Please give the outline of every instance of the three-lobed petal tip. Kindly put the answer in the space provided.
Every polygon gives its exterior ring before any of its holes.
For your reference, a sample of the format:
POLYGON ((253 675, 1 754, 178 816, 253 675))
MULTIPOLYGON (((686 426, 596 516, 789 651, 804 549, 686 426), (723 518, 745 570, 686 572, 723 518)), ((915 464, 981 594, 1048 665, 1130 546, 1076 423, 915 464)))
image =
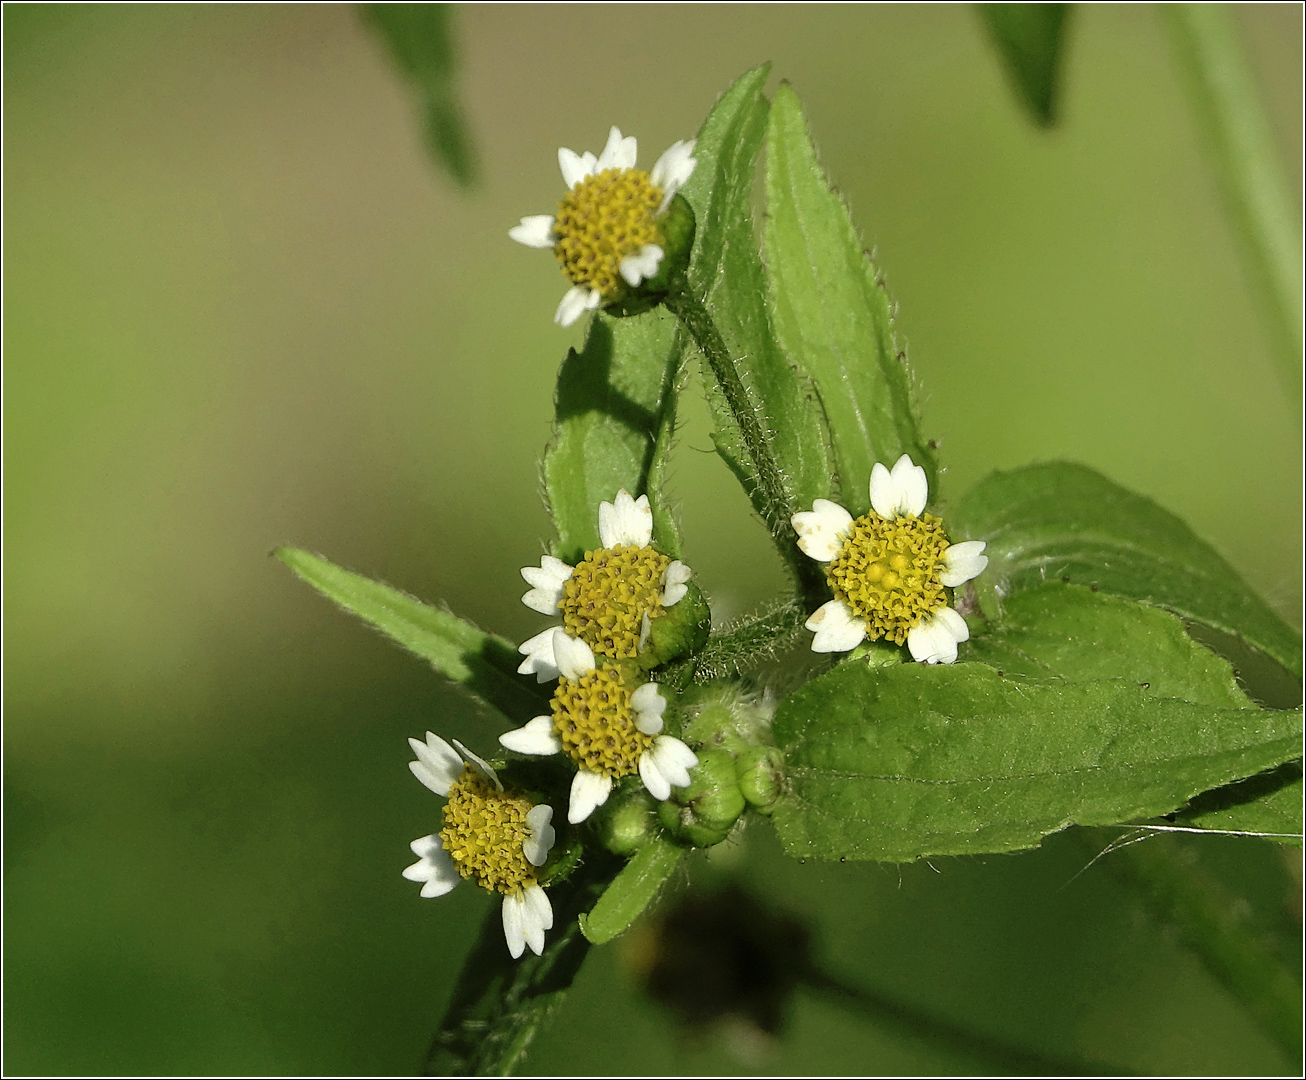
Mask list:
POLYGON ((412 841, 409 848, 420 860, 402 870, 402 876, 409 881, 422 883, 421 898, 432 898, 448 894, 462 879, 448 854, 444 849, 440 837, 433 834, 412 841))
POLYGON ((502 905, 502 921, 507 945, 511 956, 517 960, 528 946, 535 955, 542 955, 545 932, 553 927, 553 912, 547 896, 539 885, 532 885, 516 893, 505 893, 502 905))
POLYGON ((559 753, 564 749, 555 731, 552 715, 542 715, 534 718, 520 728, 501 734, 499 740, 501 745, 514 752, 533 756, 547 756, 559 753))
POLYGON ((688 582, 692 575, 690 568, 684 563, 679 560, 673 560, 664 572, 661 580, 662 589, 659 599, 663 607, 669 608, 678 603, 688 593, 688 582))
POLYGON ((843 600, 834 599, 821 606, 806 620, 805 627, 815 633, 811 647, 814 652, 842 652, 851 650, 861 643, 867 632, 866 622, 855 617, 843 600))
POLYGON ((528 607, 542 614, 553 615, 558 613, 565 582, 573 576, 574 568, 562 560, 549 555, 542 555, 539 567, 530 566, 521 568, 521 576, 532 588, 523 595, 522 602, 528 607))
POLYGON ((854 520, 851 514, 842 506, 826 499, 815 499, 813 505, 813 511, 794 513, 791 522, 798 536, 798 546, 802 552, 817 561, 828 562, 834 559, 852 527, 854 520))
POLYGON ((956 661, 958 653, 957 645, 969 639, 969 630, 962 616, 951 608, 944 606, 923 619, 908 633, 907 644, 914 660, 929 664, 943 663, 950 664, 956 661))
POLYGON ((526 815, 526 823, 531 833, 523 842, 523 853, 531 865, 538 867, 544 864, 556 838, 556 831, 551 824, 553 813, 552 807, 546 804, 537 804, 526 815))
POLYGON ((579 638, 572 637, 560 628, 554 628, 553 633, 553 649, 556 666, 563 677, 573 681, 595 670, 596 666, 594 653, 588 644, 579 638))
POLYGON ((638 768, 642 783, 655 800, 664 801, 670 797, 671 787, 688 787, 691 781, 688 770, 698 765, 697 755, 681 740, 671 736, 661 735, 654 739, 652 746, 639 757, 638 768))
POLYGON ((987 567, 989 560, 983 553, 986 547, 986 541, 967 541, 950 545, 946 550, 943 557, 944 568, 940 575, 940 580, 943 585, 950 588, 956 588, 979 575, 987 567))
POLYGON ((636 714, 635 721, 637 729, 646 735, 658 735, 663 727, 663 714, 667 707, 667 701, 661 694, 657 683, 650 682, 642 685, 631 695, 631 705, 636 714))
POLYGON ((448 742, 428 731, 425 743, 410 737, 408 741, 417 759, 408 764, 414 776, 426 787, 442 797, 447 797, 450 787, 461 774, 465 761, 448 742))
POLYGON ((535 674, 540 684, 560 677, 553 646, 556 627, 549 627, 521 644, 517 650, 526 657, 517 669, 519 674, 535 674))
POLYGON ((873 466, 870 480, 869 491, 872 506, 877 515, 890 520, 899 516, 918 517, 924 510, 928 500, 928 482, 924 468, 914 465, 909 455, 903 453, 891 470, 878 462, 873 466))
POLYGON ((605 804, 613 785, 613 778, 582 768, 575 774, 571 786, 567 821, 571 824, 578 824, 588 818, 597 807, 605 804))
POLYGON ((564 295, 555 314, 554 322, 566 328, 572 325, 586 312, 596 309, 602 303, 602 294, 597 290, 581 286, 573 286, 564 295))
POLYGON ((599 532, 603 547, 610 548, 620 545, 635 547, 646 547, 652 541, 653 517, 647 494, 634 499, 623 489, 619 490, 612 503, 601 502, 599 508, 599 532))
POLYGON ((526 246, 539 249, 553 248, 557 242, 557 238, 553 231, 555 220, 554 215, 534 215, 521 218, 520 224, 509 229, 509 238, 526 246))

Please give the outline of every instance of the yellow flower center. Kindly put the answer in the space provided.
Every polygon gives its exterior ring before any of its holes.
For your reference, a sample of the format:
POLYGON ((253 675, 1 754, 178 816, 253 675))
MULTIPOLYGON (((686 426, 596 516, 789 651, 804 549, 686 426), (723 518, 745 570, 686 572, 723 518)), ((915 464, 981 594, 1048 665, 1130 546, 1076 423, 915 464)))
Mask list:
POLYGON ((596 773, 617 778, 635 772, 641 755, 651 747, 654 738, 638 730, 629 692, 616 668, 603 667, 573 680, 560 677, 553 701, 554 726, 566 752, 577 765, 596 773))
POLYGON ((948 602, 939 578, 943 555, 949 546, 940 519, 929 514, 887 520, 872 514, 855 519, 849 536, 828 568, 827 577, 837 599, 843 600, 856 618, 866 620, 869 640, 885 637, 902 646, 909 632, 923 618, 948 602))
POLYGON ((664 194, 644 170, 611 168, 578 182, 561 202, 554 224, 554 232, 558 239, 554 249, 565 276, 574 284, 594 288, 606 298, 614 297, 623 291, 624 283, 619 271, 622 259, 641 250, 646 244, 661 244, 663 238, 655 215, 664 194))
POLYGON ((619 545, 589 552, 564 584, 560 605, 565 631, 582 640, 597 654, 617 658, 634 658, 638 652, 644 614, 653 619, 665 613, 660 601, 662 576, 672 561, 649 546, 639 547, 619 545))
POLYGON ((514 893, 537 883, 537 869, 524 857, 523 844, 532 833, 525 819, 533 805, 528 800, 500 791, 477 770, 467 765, 459 778, 450 787, 443 813, 443 826, 439 834, 444 848, 463 878, 470 878, 486 890, 514 893))

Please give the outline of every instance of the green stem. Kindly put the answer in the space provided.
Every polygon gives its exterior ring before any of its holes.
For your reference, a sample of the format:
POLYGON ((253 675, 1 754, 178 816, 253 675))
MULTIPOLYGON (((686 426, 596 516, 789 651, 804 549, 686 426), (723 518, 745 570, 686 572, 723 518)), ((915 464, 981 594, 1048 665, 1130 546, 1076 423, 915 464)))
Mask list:
POLYGON ((1243 240, 1251 270, 1270 317, 1281 378, 1292 401, 1299 402, 1302 386, 1303 325, 1300 222, 1292 204, 1274 142, 1250 73, 1237 41, 1232 19, 1224 4, 1184 4, 1166 5, 1176 47, 1188 75, 1193 104, 1207 133, 1229 208, 1243 240))
POLYGON ((781 467, 772 453, 765 429, 732 357, 706 306, 683 277, 674 283, 664 303, 687 330, 705 359, 737 425, 749 460, 748 464, 762 499, 766 523, 783 556, 797 578, 800 590, 805 600, 819 603, 828 597, 822 571, 811 559, 799 558, 796 533, 790 520, 799 509, 790 496, 781 467))

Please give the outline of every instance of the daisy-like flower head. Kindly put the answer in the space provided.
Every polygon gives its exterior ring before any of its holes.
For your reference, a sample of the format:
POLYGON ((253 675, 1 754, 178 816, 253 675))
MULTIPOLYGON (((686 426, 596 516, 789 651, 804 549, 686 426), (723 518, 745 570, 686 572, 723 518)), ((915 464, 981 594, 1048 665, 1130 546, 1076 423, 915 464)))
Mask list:
POLYGON ((455 741, 453 746, 428 731, 425 742, 408 739, 417 758, 408 766, 422 784, 447 799, 440 832, 413 841, 410 847, 419 860, 402 871, 405 879, 422 883, 421 896, 427 898, 445 895, 466 877, 487 890, 503 893, 502 918, 508 949, 514 958, 520 957, 528 945, 537 956, 542 952, 545 932, 553 927, 551 902, 538 883, 538 868, 544 864, 555 838, 550 805, 536 804, 505 789, 492 766, 455 741))
POLYGON ((501 744, 512 751, 532 755, 566 754, 579 767, 570 792, 568 819, 573 824, 581 822, 607 800, 615 780, 638 771, 645 788, 659 801, 668 799, 672 787, 687 787, 691 783, 688 770, 698 764, 698 758, 682 740, 661 733, 666 702, 655 683, 645 683, 633 691, 625 684, 620 669, 612 666, 596 667, 595 655, 586 643, 555 629, 552 650, 561 674, 549 716, 538 716, 520 728, 500 736, 501 744))
POLYGON ((613 126, 604 150, 597 158, 589 151, 581 155, 562 147, 557 156, 568 192, 555 215, 526 216, 508 234, 513 240, 533 248, 552 248, 571 287, 558 307, 554 321, 568 327, 585 312, 619 299, 657 275, 665 255, 664 219, 679 188, 688 180, 695 166, 694 141, 674 143, 648 172, 636 168, 637 146, 635 137, 625 137, 613 126))
MULTIPOLYGON (((616 659, 634 659, 646 643, 652 620, 661 617, 687 594, 690 571, 685 564, 657 552, 651 545, 653 521, 647 495, 633 500, 623 488, 612 503, 602 502, 599 508, 599 531, 603 548, 590 552, 574 567, 552 556, 542 556, 540 567, 524 567, 520 573, 532 588, 523 595, 523 604, 545 615, 561 615, 566 633, 583 641, 595 654, 616 659)), ((518 650, 526 657, 518 669, 521 674, 535 673, 540 683, 558 677, 559 668, 554 653, 553 627, 524 642, 518 650)))
POLYGON ((958 644, 969 637, 965 620, 949 606, 945 589, 956 588, 980 574, 988 564, 983 540, 950 544, 937 517, 923 512, 929 495, 925 471, 904 454, 890 470, 876 462, 870 480, 871 513, 855 519, 840 505, 818 498, 810 512, 797 513, 792 519, 800 549, 814 560, 828 563, 827 578, 836 598, 815 611, 805 625, 816 633, 811 648, 818 652, 848 652, 866 639, 884 638, 908 647, 914 660, 929 663, 954 663, 958 644))

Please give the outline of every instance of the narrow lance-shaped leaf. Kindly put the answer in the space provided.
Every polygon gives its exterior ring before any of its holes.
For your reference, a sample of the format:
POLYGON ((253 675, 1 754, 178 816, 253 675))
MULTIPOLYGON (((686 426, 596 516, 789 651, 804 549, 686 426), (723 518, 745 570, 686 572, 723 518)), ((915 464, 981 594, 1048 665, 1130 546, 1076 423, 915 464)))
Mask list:
POLYGON ((299 549, 284 547, 274 552, 293 572, 331 600, 431 664, 440 673, 504 713, 511 721, 524 722, 540 712, 542 700, 533 682, 515 674, 520 658, 510 641, 482 631, 449 612, 434 608, 396 589, 333 565, 328 560, 299 549))
POLYGON ((754 232, 752 205, 755 164, 765 138, 768 105, 761 92, 770 68, 766 64, 742 76, 716 104, 701 129, 695 152, 698 167, 681 192, 694 209, 698 228, 689 277, 696 293, 704 298, 737 371, 780 473, 779 505, 772 505, 758 479, 758 469, 708 365, 702 368, 715 423, 714 442, 776 538, 783 558, 803 573, 790 533, 789 516, 830 492, 832 469, 823 413, 815 389, 800 375, 776 341, 766 302, 766 284, 754 232))
POLYGON ((386 42, 396 63, 412 82, 424 110, 428 139, 432 152, 453 178, 463 186, 471 186, 476 180, 476 163, 454 83, 456 63, 451 30, 451 5, 440 3, 364 4, 364 15, 386 42))
POLYGON ((910 370, 894 339, 892 305, 878 273, 861 244, 843 200, 831 188, 812 145, 797 96, 786 83, 776 91, 769 118, 766 166, 767 216, 763 239, 776 335, 783 349, 817 385, 828 420, 842 503, 856 516, 868 511, 870 470, 877 461, 891 466, 904 452, 926 469, 931 491, 937 488, 936 454, 922 435, 910 370))
POLYGON ((1227 709, 1156 696, 1131 681, 1051 683, 1002 676, 982 663, 935 668, 913 663, 878 669, 847 662, 799 690, 780 705, 773 729, 785 756, 789 791, 773 816, 783 843, 792 855, 906 861, 926 856, 1009 851, 1035 846, 1043 836, 1073 824, 1110 824, 1167 814, 1198 793, 1291 760, 1301 753, 1301 713, 1246 708, 1227 709))
POLYGON ((985 3, 975 5, 1002 60, 1014 92, 1039 126, 1050 126, 1056 121, 1060 78, 1070 5, 1065 3, 985 3))
POLYGON ((1242 581, 1234 569, 1179 518, 1085 466, 1057 461, 990 475, 948 511, 952 535, 987 541, 988 569, 975 582, 980 603, 990 616, 999 615, 1005 596, 1062 578, 1161 607, 1235 637, 1262 651, 1300 678, 1302 670, 1301 637, 1242 581))
POLYGON ((662 886, 680 864, 686 849, 667 840, 655 837, 644 844, 610 884, 589 913, 580 915, 580 926, 586 938, 593 944, 604 944, 627 930, 655 898, 662 886))

